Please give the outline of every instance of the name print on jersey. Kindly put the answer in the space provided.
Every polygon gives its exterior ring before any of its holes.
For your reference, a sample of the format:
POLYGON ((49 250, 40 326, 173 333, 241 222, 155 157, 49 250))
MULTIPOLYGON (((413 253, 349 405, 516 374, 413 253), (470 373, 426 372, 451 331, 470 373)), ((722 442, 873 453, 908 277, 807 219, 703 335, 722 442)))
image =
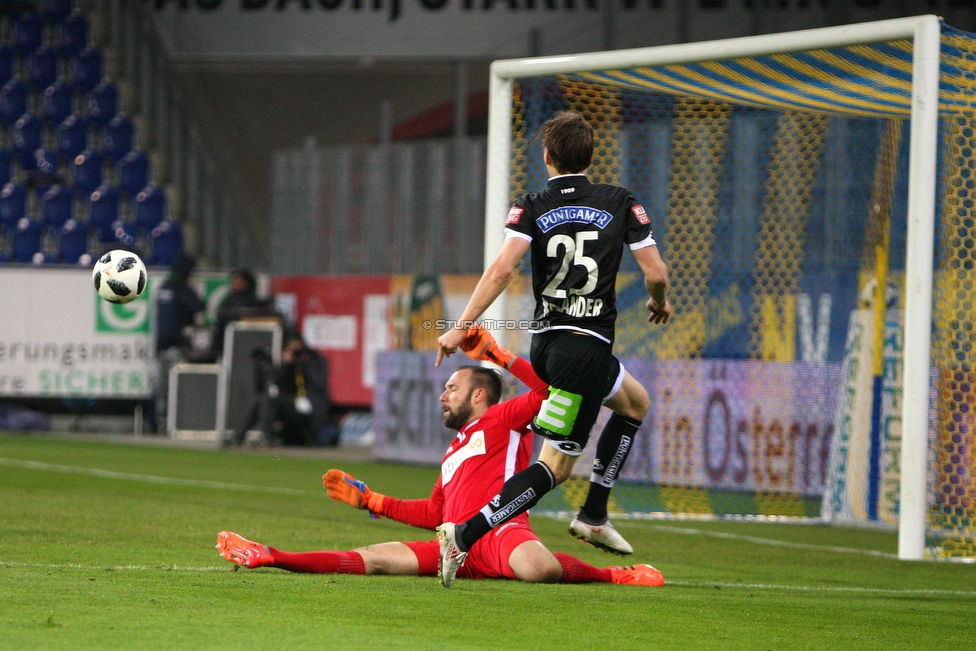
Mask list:
POLYGON ((612 214, 602 210, 583 206, 571 206, 553 209, 537 218, 536 223, 544 234, 559 225, 570 223, 591 224, 595 225, 602 230, 608 225, 613 218, 612 214))
POLYGON ((543 307, 544 317, 553 312, 560 312, 575 317, 585 317, 598 316, 602 313, 603 301, 598 298, 587 298, 583 296, 569 296, 560 301, 551 301, 547 299, 543 299, 543 307))

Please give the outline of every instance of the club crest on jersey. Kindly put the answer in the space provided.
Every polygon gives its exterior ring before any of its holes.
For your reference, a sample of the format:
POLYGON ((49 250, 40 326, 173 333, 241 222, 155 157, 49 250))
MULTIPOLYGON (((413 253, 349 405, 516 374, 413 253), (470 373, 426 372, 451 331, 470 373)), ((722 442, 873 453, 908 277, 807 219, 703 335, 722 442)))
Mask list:
POLYGON ((631 208, 631 209, 635 217, 640 224, 645 225, 649 224, 650 222, 649 218, 645 210, 641 204, 637 204, 631 208))
POLYGON ((601 229, 605 228, 612 219, 613 215, 605 211, 583 206, 569 206, 550 210, 536 220, 539 227, 544 233, 560 225, 569 223, 592 224, 601 229))
POLYGON ((524 209, 517 206, 513 206, 510 211, 508 215, 506 220, 506 224, 518 224, 521 216, 524 212, 524 209))

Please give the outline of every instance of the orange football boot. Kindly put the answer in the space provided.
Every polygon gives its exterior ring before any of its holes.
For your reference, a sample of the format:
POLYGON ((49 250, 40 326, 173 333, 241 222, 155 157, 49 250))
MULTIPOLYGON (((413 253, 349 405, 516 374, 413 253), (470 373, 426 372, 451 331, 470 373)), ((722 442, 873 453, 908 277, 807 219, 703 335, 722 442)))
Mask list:
POLYGON ((608 568, 611 573, 611 581, 615 584, 636 585, 652 587, 656 587, 664 585, 665 581, 661 572, 650 565, 646 564, 637 564, 639 565, 621 566, 617 566, 608 568))
POLYGON ((216 547, 223 558, 239 565, 252 569, 273 564, 274 559, 266 546, 252 542, 230 531, 223 531, 218 534, 216 547))

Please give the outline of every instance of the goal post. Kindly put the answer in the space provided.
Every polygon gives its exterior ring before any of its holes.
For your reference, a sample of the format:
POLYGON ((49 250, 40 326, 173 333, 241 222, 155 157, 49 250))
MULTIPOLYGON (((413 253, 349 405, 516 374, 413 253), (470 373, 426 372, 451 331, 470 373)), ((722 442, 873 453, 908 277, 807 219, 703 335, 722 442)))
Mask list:
POLYGON ((902 449, 898 556, 902 559, 912 560, 924 558, 926 522, 926 471, 932 317, 932 272, 934 241, 941 34, 940 22, 934 15, 918 19, 913 31, 914 53, 912 76, 912 129, 910 145, 907 252, 906 256, 905 341, 911 343, 905 347, 904 368, 902 449))
MULTIPOLYGON (((904 352, 898 374, 900 432, 884 443, 900 462, 893 511, 897 513, 900 558, 976 557, 976 455, 970 398, 954 399, 954 415, 937 415, 929 397, 951 393, 976 373, 966 352, 933 372, 933 284, 937 268, 954 288, 971 280, 946 261, 959 247, 935 248, 955 235, 945 211, 948 182, 943 176, 958 168, 971 176, 956 195, 953 219, 976 219, 971 165, 947 163, 952 129, 940 125, 940 111, 961 123, 956 148, 972 157, 974 101, 963 92, 940 98, 946 47, 940 18, 924 16, 768 35, 637 49, 495 61, 490 76, 484 259, 492 260, 503 242, 502 223, 514 198, 545 183, 532 166, 541 146, 530 141, 539 125, 555 110, 579 110, 596 127, 598 146, 590 176, 629 187, 648 210, 673 274, 675 318, 670 334, 638 330, 623 304, 617 330, 626 334, 625 355, 645 360, 653 407, 644 428, 650 441, 637 463, 648 468, 623 475, 644 486, 649 506, 621 507, 637 516, 736 513, 718 508, 715 495, 746 506, 744 515, 808 515, 827 479, 825 465, 841 379, 833 328, 818 351, 810 352, 817 302, 839 313, 861 287, 848 288, 852 263, 833 248, 811 263, 811 241, 854 247, 837 228, 859 228, 871 208, 851 180, 874 156, 880 120, 906 121, 911 133, 890 200, 900 204, 890 217, 900 265, 904 352), (734 395, 751 395, 749 387, 792 384, 794 393, 747 404, 748 414, 735 414, 734 395), (823 414, 780 413, 775 401, 795 402, 821 385, 823 414), (699 425, 682 415, 669 380, 690 388, 687 399, 702 415, 699 425), (940 472, 955 474, 939 486, 940 472), (803 354, 796 350, 804 327, 803 354)), ((524 282, 520 301, 498 300, 484 317, 496 320, 528 317, 524 282)), ((968 50, 956 55, 970 65, 947 85, 973 92, 976 58, 968 50)), ((524 353, 525 336, 508 329, 495 334, 524 353)), ((947 27, 956 38, 955 51, 974 47, 970 36, 947 27)), ((634 273, 624 268, 617 288, 623 301, 634 273)), ((871 270, 861 270, 857 284, 870 279, 871 270)), ((845 314, 828 322, 848 324, 845 314)))

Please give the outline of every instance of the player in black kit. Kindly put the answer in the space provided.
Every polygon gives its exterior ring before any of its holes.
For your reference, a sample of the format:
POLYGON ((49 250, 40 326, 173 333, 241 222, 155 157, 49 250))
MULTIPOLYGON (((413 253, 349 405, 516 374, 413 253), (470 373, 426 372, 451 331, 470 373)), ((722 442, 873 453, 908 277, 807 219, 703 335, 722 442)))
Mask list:
POLYGON ((634 550, 610 524, 606 513, 609 493, 629 453, 633 438, 649 408, 649 395, 612 354, 616 313, 615 284, 624 245, 629 247, 644 275, 650 323, 666 323, 672 310, 666 296, 668 282, 667 269, 659 254, 646 211, 625 188, 590 183, 585 174, 593 155, 593 129, 578 113, 564 112, 552 116, 541 129, 545 161, 550 178, 545 191, 525 195, 514 204, 506 220, 506 239, 498 255, 484 273, 457 324, 439 338, 438 365, 442 356, 453 354, 464 337, 466 326, 480 317, 508 285, 521 258, 531 249, 536 329, 532 330, 531 359, 536 374, 551 385, 548 397, 531 427, 547 440, 536 463, 507 480, 500 493, 474 517, 463 524, 443 523, 438 532, 441 543, 441 582, 448 588, 471 546, 482 536, 535 505, 544 494, 569 477, 576 459, 581 454, 603 403, 614 412, 599 439, 587 499, 570 526, 570 533, 607 551, 627 555, 634 550))

